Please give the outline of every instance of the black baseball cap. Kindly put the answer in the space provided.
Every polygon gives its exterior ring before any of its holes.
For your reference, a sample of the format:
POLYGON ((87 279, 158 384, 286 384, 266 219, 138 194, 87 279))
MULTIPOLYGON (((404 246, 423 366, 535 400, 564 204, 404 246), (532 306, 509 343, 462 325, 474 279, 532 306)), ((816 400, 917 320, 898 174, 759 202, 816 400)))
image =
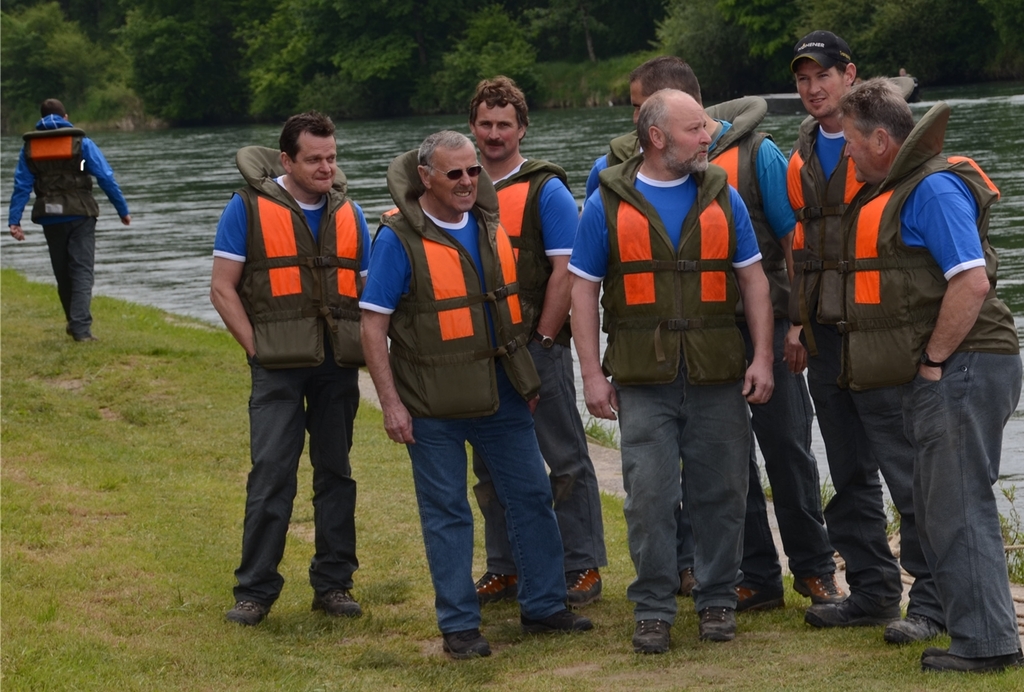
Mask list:
POLYGON ((827 69, 839 62, 849 63, 853 62, 850 48, 843 39, 828 31, 819 30, 809 33, 794 45, 794 57, 790 64, 791 71, 793 71, 798 60, 804 58, 812 59, 823 68, 827 69))

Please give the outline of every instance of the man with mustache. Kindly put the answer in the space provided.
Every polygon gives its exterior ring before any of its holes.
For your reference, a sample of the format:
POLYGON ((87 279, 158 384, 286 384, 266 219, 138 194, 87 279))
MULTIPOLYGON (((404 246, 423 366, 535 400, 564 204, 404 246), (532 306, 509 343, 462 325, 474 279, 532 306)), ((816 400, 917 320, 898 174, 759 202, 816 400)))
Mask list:
POLYGON ((387 183, 397 207, 385 214, 374 242, 366 290, 361 298, 362 334, 367 364, 380 398, 386 431, 391 439, 408 446, 428 561, 436 596, 435 605, 445 653, 456 659, 490 655, 490 645, 480 631, 480 606, 472 575, 473 521, 467 497, 466 442, 470 443, 486 464, 504 511, 520 584, 521 628, 528 633, 583 631, 592 629, 591 621, 567 610, 561 543, 552 506, 551 491, 534 431, 531 405, 541 385, 528 348, 531 333, 523 317, 513 247, 498 220, 496 194, 478 162, 471 141, 459 132, 441 131, 426 138, 419 148, 397 157, 388 168, 387 183))
POLYGON ((772 311, 761 256, 746 208, 721 167, 707 165, 709 137, 700 103, 681 91, 666 89, 655 93, 641 106, 636 127, 643 155, 601 172, 599 190, 586 201, 571 257, 573 321, 588 410, 599 418, 619 420, 629 546, 638 575, 626 592, 635 605, 634 652, 663 653, 669 649, 678 585, 675 511, 681 500, 679 477, 681 460, 696 538, 695 605, 700 615, 699 635, 702 640, 727 641, 735 637, 736 590, 741 559, 750 437, 747 404, 768 402, 772 393, 772 311), (749 365, 734 313, 740 297, 746 306, 755 355, 749 365), (604 321, 609 345, 601 363, 598 335, 598 301, 603 286, 604 321))
MULTIPOLYGON (((494 183, 498 195, 500 218, 516 253, 521 303, 533 337, 528 347, 541 380, 540 398, 534 417, 537 439, 547 466, 563 545, 568 604, 576 608, 599 599, 602 587, 599 567, 607 564, 599 488, 577 404, 568 325, 570 275, 567 268, 579 214, 562 169, 546 161, 525 158, 519 150, 530 120, 525 95, 510 78, 500 76, 480 82, 470 105, 470 128, 481 156, 482 166, 494 183)), ((498 501, 494 484, 480 455, 474 455, 473 467, 479 481, 474 489, 485 523, 487 571, 476 584, 481 603, 515 598, 517 577, 502 506, 498 501)))

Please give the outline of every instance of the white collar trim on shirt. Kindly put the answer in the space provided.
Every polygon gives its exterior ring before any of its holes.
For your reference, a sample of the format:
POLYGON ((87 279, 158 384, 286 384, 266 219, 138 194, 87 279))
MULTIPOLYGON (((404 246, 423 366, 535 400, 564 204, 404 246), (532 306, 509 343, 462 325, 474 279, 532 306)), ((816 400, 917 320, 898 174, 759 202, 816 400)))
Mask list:
MULTIPOLYGON (((301 209, 308 211, 315 211, 322 208, 326 203, 327 199, 326 195, 323 195, 318 203, 312 205, 303 203, 297 200, 295 200, 301 209)), ((283 189, 287 190, 280 178, 275 178, 274 181, 283 189)))
POLYGON ((424 214, 440 227, 449 230, 461 230, 468 224, 468 214, 464 212, 460 220, 454 223, 444 222, 428 213, 424 209, 424 214))
POLYGON ((496 184, 506 179, 519 172, 528 159, 523 159, 525 160, 515 168, 505 175, 500 178, 492 180, 492 183, 496 184))
POLYGON ((689 174, 681 178, 669 181, 655 180, 637 171, 637 179, 642 182, 653 187, 668 188, 679 186, 687 182, 689 178, 689 174))
POLYGON ((823 129, 819 124, 819 131, 820 135, 828 139, 834 140, 839 139, 845 139, 843 129, 836 133, 829 133, 823 130, 823 129))

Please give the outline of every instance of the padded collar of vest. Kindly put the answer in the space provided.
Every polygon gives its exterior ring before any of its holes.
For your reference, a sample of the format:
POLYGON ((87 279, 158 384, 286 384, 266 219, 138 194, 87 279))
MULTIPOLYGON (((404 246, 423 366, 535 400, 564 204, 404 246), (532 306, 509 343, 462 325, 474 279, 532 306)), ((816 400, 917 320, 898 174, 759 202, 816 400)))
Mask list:
MULTIPOLYGON (((400 212, 414 229, 421 234, 426 225, 427 218, 417 200, 426 192, 418 173, 418 150, 412 150, 395 158, 388 167, 386 178, 389 192, 400 212)), ((484 169, 478 178, 476 202, 473 209, 474 213, 481 214, 486 225, 493 235, 497 225, 498 211, 498 201, 497 194, 490 178, 484 169)))
POLYGON ((567 175, 563 169, 555 164, 544 160, 536 159, 528 159, 522 165, 518 171, 514 174, 509 176, 497 184, 495 188, 504 187, 512 183, 534 175, 541 172, 548 173, 558 178, 568 187, 567 175))
POLYGON ((939 102, 926 113, 913 129, 901 147, 886 178, 879 187, 880 191, 893 187, 900 180, 927 161, 942 153, 945 134, 950 114, 950 107, 944 102, 939 102))
MULTIPOLYGON (((292 199, 274 179, 286 174, 280 159, 281 152, 275 149, 259 146, 248 146, 239 149, 236 155, 236 164, 239 171, 249 185, 264 194, 275 199, 280 199, 282 191, 288 200, 292 199)), ((347 191, 347 178, 339 166, 336 170, 332 190, 338 193, 344 198, 347 191)))
MULTIPOLYGON (((600 184, 606 187, 619 197, 642 211, 650 218, 658 213, 634 185, 638 171, 643 162, 643 156, 636 156, 623 163, 604 170, 599 174, 600 184)), ((703 210, 722 190, 727 184, 727 175, 724 169, 712 165, 704 172, 691 173, 698 187, 698 198, 695 203, 698 210, 703 210)))
POLYGON ((45 130, 37 130, 28 132, 23 135, 24 140, 49 138, 54 137, 60 137, 77 136, 84 137, 86 133, 82 129, 71 126, 67 126, 59 129, 45 130))
POLYGON ((748 96, 732 100, 709 107, 705 111, 712 119, 728 121, 732 127, 715 144, 716 151, 724 151, 741 139, 755 130, 763 120, 768 110, 767 102, 760 96, 748 96))
POLYGON ((635 128, 633 131, 612 139, 609 146, 609 154, 607 160, 609 167, 624 162, 640 153, 640 148, 637 134, 635 128))

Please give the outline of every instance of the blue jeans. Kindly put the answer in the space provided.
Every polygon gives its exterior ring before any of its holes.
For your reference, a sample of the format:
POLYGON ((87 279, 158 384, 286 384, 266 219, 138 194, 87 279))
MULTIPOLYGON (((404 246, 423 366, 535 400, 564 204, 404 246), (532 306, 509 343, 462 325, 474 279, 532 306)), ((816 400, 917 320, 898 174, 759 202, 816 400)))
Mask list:
POLYGON ((309 568, 310 584, 320 596, 333 589, 351 589, 353 572, 357 569, 355 527, 356 482, 351 478, 349 454, 352 443, 353 423, 359 403, 358 369, 337 367, 327 339, 324 362, 318 367, 268 370, 251 358, 252 392, 249 404, 252 468, 248 476, 241 563, 235 574, 239 584, 234 590, 235 600, 250 600, 269 605, 277 599, 285 581, 277 569, 282 558, 297 485, 297 469, 307 430, 309 434, 309 455, 313 471, 313 500, 316 549, 309 568))
POLYGON ((408 444, 427 557, 434 589, 439 630, 445 633, 477 628, 480 622, 480 611, 472 573, 473 543, 473 519, 467 496, 467 440, 479 454, 489 470, 499 500, 504 507, 509 539, 518 577, 518 599, 523 615, 540 620, 565 608, 566 588, 562 564, 563 550, 552 505, 551 489, 534 432, 533 419, 525 400, 515 391, 499 363, 497 373, 500 407, 494 415, 460 419, 413 418, 413 433, 416 443, 408 444))
POLYGON ((54 224, 46 224, 43 228, 56 281, 59 298, 66 318, 68 330, 75 337, 89 336, 92 322, 91 309, 91 299, 94 280, 95 238, 96 217, 84 217, 70 222, 54 224))
POLYGON ((1020 356, 964 352, 951 355, 940 380, 935 383, 919 377, 899 388, 907 433, 915 448, 914 501, 923 548, 938 587, 947 628, 952 640, 949 652, 962 657, 984 657, 1011 654, 1020 648, 1014 605, 1010 591, 998 511, 992 486, 998 478, 1003 429, 1020 398, 1022 366, 1020 356))
POLYGON ((845 560, 851 601, 870 614, 898 608, 902 595, 900 565, 916 579, 910 593, 909 614, 923 615, 939 622, 944 620, 937 590, 926 562, 918 533, 913 494, 914 450, 904 431, 902 406, 897 388, 888 387, 856 392, 837 385, 841 363, 842 337, 834 327, 820 325, 811 320, 819 354, 808 359, 808 383, 825 447, 835 494, 823 511, 831 543, 845 560), (879 470, 884 478, 894 504, 900 515, 900 560, 898 564, 889 548, 879 470))
MULTIPOLYGON (((564 568, 565 572, 600 567, 607 564, 599 488, 593 464, 589 456, 586 437, 577 404, 570 347, 555 344, 547 350, 532 340, 529 349, 541 380, 540 401, 534 413, 534 423, 540 451, 550 471, 549 477, 555 512, 564 549, 564 568)), ((478 481, 474 489, 483 518, 488 571, 500 574, 515 574, 515 564, 508 538, 504 507, 500 503, 488 470, 480 456, 473 453, 473 469, 478 481)))
POLYGON ((659 619, 674 623, 677 608, 675 595, 679 585, 676 555, 676 509, 681 502, 680 461, 687 489, 689 515, 696 543, 694 570, 698 586, 694 591, 696 611, 711 606, 736 607, 735 586, 740 579, 750 434, 747 405, 741 394, 742 381, 723 385, 689 385, 684 365, 675 382, 665 385, 615 385, 618 395, 623 478, 626 495, 624 506, 630 552, 638 576, 626 591, 634 605, 635 620, 659 619))
MULTIPOLYGON (((765 467, 772 490, 775 512, 791 572, 798 577, 812 577, 835 572, 833 549, 829 541, 822 514, 819 477, 816 460, 811 449, 813 410, 803 375, 790 373, 784 359, 785 336, 790 324, 786 319, 775 319, 773 344, 775 389, 772 397, 766 404, 750 405, 752 429, 764 457, 765 467)), ((752 443, 749 458, 749 475, 744 537, 743 585, 756 590, 782 591, 781 568, 767 516, 754 445, 752 443)), ((686 513, 680 510, 678 537, 680 571, 693 565, 693 532, 686 513)), ((745 340, 748 361, 753 358, 753 345, 747 325, 741 323, 740 328, 745 340)), ((684 486, 683 507, 687 504, 684 486)))

